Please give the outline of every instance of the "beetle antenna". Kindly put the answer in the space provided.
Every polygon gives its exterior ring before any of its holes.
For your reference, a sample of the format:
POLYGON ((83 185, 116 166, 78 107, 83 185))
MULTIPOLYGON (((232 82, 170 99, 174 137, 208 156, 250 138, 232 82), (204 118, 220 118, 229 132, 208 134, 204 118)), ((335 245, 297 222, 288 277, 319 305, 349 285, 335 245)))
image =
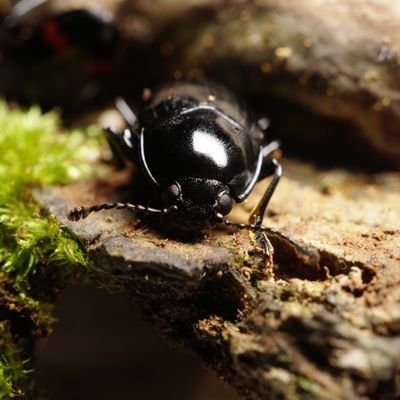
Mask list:
POLYGON ((248 229, 255 232, 265 232, 266 234, 276 238, 282 239, 292 244, 298 254, 311 265, 319 265, 319 254, 311 248, 309 248, 302 244, 294 240, 288 236, 272 228, 266 227, 261 225, 253 224, 249 224, 237 223, 227 219, 222 219, 220 222, 227 226, 231 226, 236 227, 240 229, 248 229))
POLYGON ((104 203, 86 207, 82 206, 70 209, 67 215, 67 218, 72 221, 77 221, 85 218, 90 214, 94 212, 98 212, 103 210, 118 209, 127 209, 133 211, 139 211, 144 213, 153 214, 162 214, 164 210, 161 210, 137 204, 125 203, 104 203))
POLYGON ((256 224, 249 224, 237 223, 227 219, 222 219, 222 223, 227 226, 232 226, 241 229, 247 229, 256 232, 264 232, 271 235, 272 236, 278 237, 287 241, 288 241, 297 247, 301 247, 303 248, 304 247, 288 236, 272 228, 256 224))
POLYGON ((272 228, 265 227, 257 224, 249 224, 239 223, 226 219, 222 219, 222 223, 227 226, 232 226, 241 229, 246 229, 254 231, 260 231, 273 234, 278 234, 284 236, 284 235, 272 228))

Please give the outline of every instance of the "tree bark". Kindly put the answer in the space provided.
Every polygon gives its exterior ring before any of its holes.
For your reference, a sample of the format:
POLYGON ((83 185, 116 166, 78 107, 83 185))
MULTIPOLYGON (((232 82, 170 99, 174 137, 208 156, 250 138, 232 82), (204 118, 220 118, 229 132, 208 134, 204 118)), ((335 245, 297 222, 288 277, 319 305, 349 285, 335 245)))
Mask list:
MULTIPOLYGON (((288 160, 284 164, 285 175, 272 201, 265 223, 287 236, 269 235, 274 248, 274 265, 268 265, 262 253, 257 251, 247 232, 224 228, 205 231, 195 237, 181 236, 164 225, 153 221, 141 221, 129 212, 117 211, 94 214, 79 223, 66 220, 68 207, 123 198, 122 188, 130 182, 126 171, 100 181, 84 182, 70 186, 44 189, 35 193, 36 199, 79 238, 87 250, 90 261, 93 281, 106 287, 126 290, 139 305, 144 315, 161 329, 167 337, 195 351, 203 361, 248 399, 394 399, 400 396, 400 194, 399 173, 370 175, 352 174, 339 170, 322 172, 309 165, 288 160)), ((247 203, 236 208, 233 217, 243 220, 267 184, 261 182, 247 203)))

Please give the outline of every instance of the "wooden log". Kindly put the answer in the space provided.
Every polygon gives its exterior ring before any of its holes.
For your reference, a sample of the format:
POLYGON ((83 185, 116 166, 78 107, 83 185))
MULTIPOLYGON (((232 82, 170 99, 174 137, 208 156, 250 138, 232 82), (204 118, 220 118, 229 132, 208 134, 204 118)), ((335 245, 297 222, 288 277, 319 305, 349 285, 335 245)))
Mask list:
MULTIPOLYGON (((167 337, 195 351, 203 361, 248 399, 397 399, 400 394, 399 378, 400 364, 400 193, 398 173, 370 175, 352 174, 339 170, 322 172, 306 164, 285 160, 284 165, 285 175, 272 201, 268 216, 264 222, 302 244, 299 248, 282 236, 269 236, 275 250, 273 266, 266 264, 265 259, 254 247, 247 232, 223 229, 207 230, 197 237, 179 237, 158 223, 141 222, 132 214, 122 211, 94 214, 79 223, 66 220, 68 207, 102 201, 122 200, 123 194, 118 190, 130 181, 125 171, 103 181, 89 181, 65 187, 48 188, 36 192, 35 198, 80 239, 87 250, 91 265, 93 282, 127 291, 137 303, 145 316, 160 328, 167 337)), ((236 208, 233 217, 242 220, 262 192, 266 182, 261 182, 247 204, 236 208)))

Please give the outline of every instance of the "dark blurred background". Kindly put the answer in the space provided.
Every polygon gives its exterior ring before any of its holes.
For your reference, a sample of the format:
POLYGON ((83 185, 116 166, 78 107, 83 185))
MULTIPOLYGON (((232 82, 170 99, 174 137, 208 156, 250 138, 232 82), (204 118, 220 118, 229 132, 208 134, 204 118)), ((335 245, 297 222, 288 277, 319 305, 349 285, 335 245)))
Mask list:
POLYGON ((37 342, 37 381, 42 395, 54 400, 70 400, 74 399, 91 400, 129 399, 150 400, 239 400, 238 396, 215 376, 213 372, 204 368, 197 357, 183 349, 171 346, 151 326, 140 319, 137 310, 124 295, 107 294, 97 289, 81 286, 69 286, 60 296, 56 310, 58 321, 51 336, 37 342))

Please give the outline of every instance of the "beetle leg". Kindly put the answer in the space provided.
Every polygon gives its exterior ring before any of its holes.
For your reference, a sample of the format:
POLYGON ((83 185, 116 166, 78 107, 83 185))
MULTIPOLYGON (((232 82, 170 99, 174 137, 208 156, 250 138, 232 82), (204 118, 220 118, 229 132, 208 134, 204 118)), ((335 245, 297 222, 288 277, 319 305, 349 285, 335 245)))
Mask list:
POLYGON ((112 152, 115 166, 119 169, 124 169, 126 160, 130 160, 136 162, 136 157, 138 146, 138 141, 136 136, 132 133, 130 129, 127 129, 122 132, 117 131, 112 128, 108 127, 103 129, 108 143, 112 152))
POLYGON ((261 168, 260 175, 258 180, 264 179, 265 177, 270 176, 274 173, 275 167, 270 161, 275 158, 279 158, 281 154, 280 149, 281 145, 280 141, 276 140, 271 142, 262 149, 263 159, 262 167, 261 168))
POLYGON ((133 127, 137 121, 137 118, 134 112, 122 97, 118 97, 115 101, 115 105, 117 109, 127 124, 131 129, 133 132, 133 127))
MULTIPOLYGON (((240 229, 248 229, 254 231, 259 234, 261 232, 266 234, 267 238, 270 237, 280 240, 286 241, 305 262, 313 266, 319 266, 319 254, 314 249, 309 248, 277 230, 273 228, 262 226, 257 226, 250 224, 237 223, 230 220, 226 219, 221 216, 220 222, 227 226, 231 226, 236 227, 240 229)), ((267 250, 265 253, 268 258, 273 252, 267 250)), ((272 247, 273 246, 269 243, 268 247, 272 247)), ((257 239, 257 236, 254 237, 257 239)))
POLYGON ((280 164, 275 158, 270 161, 269 167, 273 169, 273 178, 260 201, 254 210, 253 210, 249 219, 249 222, 257 227, 261 226, 265 211, 272 196, 276 188, 282 174, 282 168, 280 164))
POLYGON ((129 127, 122 132, 119 132, 109 127, 104 129, 106 137, 114 157, 114 163, 118 169, 124 168, 126 160, 130 160, 137 163, 138 159, 139 139, 139 135, 136 131, 135 126, 137 119, 136 115, 123 98, 120 97, 115 100, 115 106, 129 127))
POLYGON ((263 153, 264 160, 267 158, 271 158, 271 156, 281 148, 281 143, 279 140, 275 140, 271 142, 268 145, 264 146, 262 151, 263 153))
POLYGON ((121 148, 121 138, 122 134, 116 131, 109 127, 104 128, 104 133, 107 141, 111 150, 113 157, 112 161, 116 168, 120 170, 125 167, 125 158, 123 152, 121 148))
POLYGON ((257 126, 264 132, 266 131, 270 124, 270 120, 266 117, 260 117, 257 122, 257 126))

